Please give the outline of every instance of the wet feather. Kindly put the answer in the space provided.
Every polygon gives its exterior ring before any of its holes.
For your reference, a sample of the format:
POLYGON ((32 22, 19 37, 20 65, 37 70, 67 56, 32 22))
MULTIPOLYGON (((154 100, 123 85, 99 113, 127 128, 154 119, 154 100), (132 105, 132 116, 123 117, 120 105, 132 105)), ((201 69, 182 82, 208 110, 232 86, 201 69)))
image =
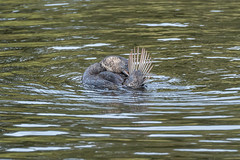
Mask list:
POLYGON ((141 49, 141 53, 140 54, 140 49, 138 46, 137 49, 135 48, 132 50, 129 56, 128 65, 129 74, 131 75, 134 71, 138 71, 138 70, 142 72, 144 76, 145 82, 144 80, 144 84, 150 77, 150 71, 151 71, 153 67, 152 63, 153 63, 150 56, 144 48, 141 49))

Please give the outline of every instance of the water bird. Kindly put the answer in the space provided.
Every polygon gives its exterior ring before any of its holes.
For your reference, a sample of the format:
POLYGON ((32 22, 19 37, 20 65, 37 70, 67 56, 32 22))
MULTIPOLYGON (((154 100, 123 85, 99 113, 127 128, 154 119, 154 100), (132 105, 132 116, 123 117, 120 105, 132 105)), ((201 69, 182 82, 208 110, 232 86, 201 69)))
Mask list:
POLYGON ((153 67, 151 58, 150 56, 144 48, 140 49, 139 47, 132 49, 128 60, 125 58, 120 56, 116 56, 114 55, 105 57, 103 60, 98 63, 95 63, 89 66, 85 71, 83 75, 83 79, 82 80, 84 84, 104 89, 106 88, 111 89, 116 89, 120 87, 127 87, 131 88, 136 89, 144 87, 144 85, 150 77, 150 72, 153 67))

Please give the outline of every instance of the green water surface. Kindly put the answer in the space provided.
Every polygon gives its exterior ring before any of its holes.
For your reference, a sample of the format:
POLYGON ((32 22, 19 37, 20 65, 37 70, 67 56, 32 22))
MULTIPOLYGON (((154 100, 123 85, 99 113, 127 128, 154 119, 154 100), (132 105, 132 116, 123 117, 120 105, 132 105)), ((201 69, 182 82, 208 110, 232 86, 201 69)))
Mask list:
POLYGON ((204 1, 196 0, 192 1, 182 0, 129 0, 113 1, 97 0, 0 0, 0 159, 53 159, 76 160, 105 159, 120 160, 180 159, 240 159, 240 93, 240 6, 240 0, 210 0, 204 1), (84 71, 89 65, 99 61, 107 55, 119 55, 127 58, 130 51, 135 46, 145 47, 150 53, 153 59, 152 77, 148 82, 146 90, 100 90, 88 88, 82 85, 81 79, 84 71))

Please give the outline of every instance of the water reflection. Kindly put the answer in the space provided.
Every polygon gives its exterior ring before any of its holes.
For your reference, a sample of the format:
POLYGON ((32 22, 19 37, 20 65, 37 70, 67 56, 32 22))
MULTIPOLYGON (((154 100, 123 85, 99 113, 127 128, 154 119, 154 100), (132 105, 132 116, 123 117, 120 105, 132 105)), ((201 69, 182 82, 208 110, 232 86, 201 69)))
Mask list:
POLYGON ((162 39, 156 39, 159 41, 178 41, 182 39, 179 38, 166 38, 162 39))
POLYGON ((60 125, 44 124, 16 124, 12 126, 21 127, 31 127, 29 128, 34 127, 45 127, 43 128, 48 127, 60 127, 60 125))
POLYGON ((5 150, 8 152, 28 152, 43 151, 52 151, 63 150, 72 149, 69 147, 30 147, 26 148, 12 148, 5 150))
POLYGON ((233 46, 235 47, 226 48, 229 50, 240 50, 240 46, 233 46))
POLYGON ((167 23, 153 24, 148 23, 144 24, 145 23, 141 23, 136 25, 139 25, 143 26, 156 27, 160 27, 158 26, 165 27, 186 27, 189 25, 187 23, 183 24, 179 23, 167 23))
POLYGON ((236 130, 240 129, 240 125, 213 125, 209 126, 164 126, 146 127, 101 127, 104 129, 121 130, 128 130, 145 131, 189 131, 187 130, 194 131, 201 131, 212 130, 210 131, 219 130, 236 130))
POLYGON ((159 155, 157 156, 162 155, 167 155, 170 153, 164 153, 150 152, 136 152, 133 154, 138 155, 159 155))
POLYGON ((75 50, 84 48, 89 47, 94 47, 107 46, 111 44, 103 43, 96 43, 94 44, 88 44, 81 46, 66 46, 62 47, 58 46, 53 47, 49 47, 49 49, 60 50, 75 50))
POLYGON ((43 6, 62 6, 69 5, 69 3, 57 3, 53 4, 46 4, 43 6))
POLYGON ((172 138, 177 137, 186 137, 184 138, 189 137, 202 137, 202 135, 198 135, 184 134, 151 134, 147 136, 150 137, 174 137, 172 138))
POLYGON ((83 137, 109 137, 111 135, 109 134, 79 134, 83 137))
POLYGON ((29 136, 53 136, 65 134, 69 134, 67 132, 57 131, 17 131, 19 132, 10 133, 6 133, 3 135, 8 136, 18 137, 29 136))
POLYGON ((208 143, 230 143, 230 141, 218 140, 199 140, 199 142, 208 143))
POLYGON ((232 149, 233 150, 225 149, 210 149, 204 148, 200 148, 198 149, 173 149, 176 151, 193 152, 238 152, 238 150, 232 149))
POLYGON ((69 115, 65 114, 51 113, 39 113, 36 115, 43 116, 56 116, 65 117, 63 116, 70 117, 68 116, 73 117, 89 118, 100 118, 115 119, 115 118, 117 119, 121 118, 119 119, 123 118, 124 119, 133 118, 137 118, 131 115, 135 115, 131 113, 112 114, 103 114, 103 115, 101 114, 97 115, 99 114, 95 115, 69 115))

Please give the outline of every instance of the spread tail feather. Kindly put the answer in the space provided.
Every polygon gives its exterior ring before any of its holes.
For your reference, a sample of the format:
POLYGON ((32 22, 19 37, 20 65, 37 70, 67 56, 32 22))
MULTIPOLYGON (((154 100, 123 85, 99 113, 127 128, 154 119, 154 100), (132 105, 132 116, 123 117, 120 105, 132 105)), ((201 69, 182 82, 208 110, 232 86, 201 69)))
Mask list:
POLYGON ((152 68, 153 68, 152 61, 150 56, 144 48, 141 49, 141 53, 140 54, 140 49, 138 46, 136 50, 135 47, 131 52, 129 56, 128 65, 129 72, 130 76, 134 71, 140 70, 143 74, 145 78, 145 81, 150 78, 150 74, 149 74, 152 68))

